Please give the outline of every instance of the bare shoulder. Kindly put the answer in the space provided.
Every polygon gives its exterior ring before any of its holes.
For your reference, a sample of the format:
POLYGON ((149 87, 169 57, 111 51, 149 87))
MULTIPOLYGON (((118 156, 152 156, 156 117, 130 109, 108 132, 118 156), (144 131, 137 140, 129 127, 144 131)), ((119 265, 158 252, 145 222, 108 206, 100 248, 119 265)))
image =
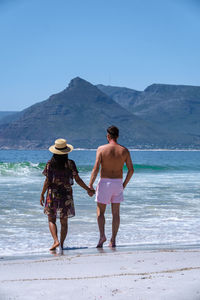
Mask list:
POLYGON ((121 150, 124 155, 129 155, 130 154, 129 151, 125 146, 118 144, 120 146, 121 150))
POLYGON ((97 148, 97 152, 99 152, 99 153, 105 150, 108 146, 108 144, 104 144, 106 145, 102 145, 97 148))
POLYGON ((96 156, 98 161, 101 161, 102 154, 103 154, 105 150, 104 150, 106 145, 102 145, 97 148, 96 156))

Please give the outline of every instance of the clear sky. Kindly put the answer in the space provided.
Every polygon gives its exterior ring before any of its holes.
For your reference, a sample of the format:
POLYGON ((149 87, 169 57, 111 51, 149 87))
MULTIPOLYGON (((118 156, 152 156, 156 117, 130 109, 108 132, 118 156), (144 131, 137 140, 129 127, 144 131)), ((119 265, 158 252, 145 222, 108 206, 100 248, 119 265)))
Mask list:
POLYGON ((195 0, 0 0, 0 111, 11 110, 21 110, 35 103, 47 99, 51 94, 59 92, 65 88, 71 79, 78 76, 94 84, 100 83, 107 85, 124 86, 138 90, 142 90, 152 83, 164 83, 173 84, 200 85, 200 0, 195 0))

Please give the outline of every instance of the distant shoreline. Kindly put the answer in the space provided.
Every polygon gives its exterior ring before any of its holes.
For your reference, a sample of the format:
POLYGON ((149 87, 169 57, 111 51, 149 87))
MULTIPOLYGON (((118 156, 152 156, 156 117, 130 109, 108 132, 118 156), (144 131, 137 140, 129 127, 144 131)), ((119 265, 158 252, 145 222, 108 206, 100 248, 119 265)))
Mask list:
MULTIPOLYGON (((188 151, 189 152, 193 151, 196 152, 200 152, 200 149, 189 149, 185 148, 181 149, 177 148, 178 149, 164 148, 154 148, 150 149, 140 148, 131 148, 127 147, 129 151, 145 151, 154 152, 169 151, 173 152, 177 151, 184 152, 188 151)), ((48 149, 16 149, 8 148, 10 149, 0 148, 0 151, 48 151, 48 149)), ((97 148, 74 148, 73 152, 74 151, 97 151, 97 148)))

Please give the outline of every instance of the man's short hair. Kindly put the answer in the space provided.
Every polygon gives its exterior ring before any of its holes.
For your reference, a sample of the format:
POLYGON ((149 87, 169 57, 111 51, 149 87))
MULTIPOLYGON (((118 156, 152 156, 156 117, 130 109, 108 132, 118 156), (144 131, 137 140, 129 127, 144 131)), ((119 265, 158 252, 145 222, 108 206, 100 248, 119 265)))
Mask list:
POLYGON ((115 126, 111 126, 107 128, 107 133, 110 135, 112 139, 117 139, 119 136, 119 129, 115 126))

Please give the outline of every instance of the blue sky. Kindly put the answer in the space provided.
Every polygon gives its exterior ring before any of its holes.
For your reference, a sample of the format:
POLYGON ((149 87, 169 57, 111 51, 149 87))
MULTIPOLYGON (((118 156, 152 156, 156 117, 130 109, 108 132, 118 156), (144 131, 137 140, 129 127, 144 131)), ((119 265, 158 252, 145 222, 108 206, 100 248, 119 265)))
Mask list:
POLYGON ((152 83, 159 83, 200 85, 200 4, 199 0, 63 0, 0 0, 0 111, 11 110, 21 110, 35 103, 47 99, 51 94, 56 93, 66 88, 71 79, 78 76, 94 84, 101 83, 107 85, 124 86, 138 90, 142 90, 152 83))

